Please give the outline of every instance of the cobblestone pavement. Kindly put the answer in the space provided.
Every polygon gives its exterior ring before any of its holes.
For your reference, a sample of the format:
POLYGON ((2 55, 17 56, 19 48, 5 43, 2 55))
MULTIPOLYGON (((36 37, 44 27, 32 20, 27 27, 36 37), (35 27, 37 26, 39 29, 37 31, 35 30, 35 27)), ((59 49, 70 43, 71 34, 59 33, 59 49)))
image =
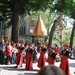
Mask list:
MULTIPOLYGON (((16 65, 15 64, 7 65, 0 65, 0 75, 35 75, 39 69, 37 66, 37 63, 33 63, 33 69, 34 70, 30 71, 25 70, 25 64, 23 64, 23 67, 21 67, 15 68, 16 65)), ((75 75, 74 73, 75 71, 75 60, 71 59, 69 59, 70 65, 70 69, 71 75, 75 75)), ((56 64, 54 65, 59 66, 60 62, 56 62, 56 64)), ((48 65, 48 63, 45 64, 48 65)))

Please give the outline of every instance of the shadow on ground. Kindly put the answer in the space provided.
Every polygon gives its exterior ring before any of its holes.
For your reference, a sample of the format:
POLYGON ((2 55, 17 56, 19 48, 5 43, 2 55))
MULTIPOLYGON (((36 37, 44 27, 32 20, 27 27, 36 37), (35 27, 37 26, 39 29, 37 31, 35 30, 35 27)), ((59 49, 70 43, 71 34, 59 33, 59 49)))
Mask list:
MULTIPOLYGON (((10 65, 10 67, 6 66, 7 67, 4 66, 0 67, 0 69, 1 69, 13 71, 39 71, 36 69, 30 70, 26 70, 26 69, 22 67, 18 67, 16 68, 15 66, 11 67, 10 65)), ((26 73, 26 75, 27 75, 27 74, 26 73)))
POLYGON ((23 74, 17 74, 20 75, 36 75, 36 73, 25 73, 23 74))

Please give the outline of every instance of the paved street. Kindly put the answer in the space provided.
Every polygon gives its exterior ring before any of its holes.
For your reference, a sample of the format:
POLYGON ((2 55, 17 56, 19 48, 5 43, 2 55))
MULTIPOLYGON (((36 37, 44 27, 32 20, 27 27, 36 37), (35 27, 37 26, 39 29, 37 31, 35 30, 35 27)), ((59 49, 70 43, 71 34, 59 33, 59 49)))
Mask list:
MULTIPOLYGON (((33 69, 33 71, 29 71, 25 70, 25 64, 23 64, 23 67, 19 67, 17 68, 13 67, 16 65, 15 64, 9 65, 0 65, 0 75, 35 75, 39 69, 37 66, 37 63, 34 63, 33 66, 34 71, 33 69)), ((71 75, 75 75, 74 73, 75 71, 75 60, 71 59, 69 59, 70 65, 70 67, 71 75)), ((56 62, 56 64, 54 65, 59 66, 60 62, 56 62)), ((48 64, 47 62, 46 65, 48 64)))

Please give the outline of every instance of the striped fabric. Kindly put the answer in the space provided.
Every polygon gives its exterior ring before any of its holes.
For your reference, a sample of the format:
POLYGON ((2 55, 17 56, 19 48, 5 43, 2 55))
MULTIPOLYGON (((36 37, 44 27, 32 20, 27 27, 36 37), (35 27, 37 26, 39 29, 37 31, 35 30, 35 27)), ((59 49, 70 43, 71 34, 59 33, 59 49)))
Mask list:
POLYGON ((39 16, 35 27, 34 30, 33 35, 36 36, 43 36, 47 35, 47 31, 43 22, 40 16, 39 16))

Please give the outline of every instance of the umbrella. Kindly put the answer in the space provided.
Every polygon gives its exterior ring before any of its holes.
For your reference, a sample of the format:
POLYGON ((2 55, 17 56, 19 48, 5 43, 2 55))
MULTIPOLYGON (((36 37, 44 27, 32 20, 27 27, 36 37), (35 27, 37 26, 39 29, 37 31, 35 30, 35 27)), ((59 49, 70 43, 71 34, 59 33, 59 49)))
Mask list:
POLYGON ((33 36, 46 36, 47 34, 47 30, 41 18, 41 16, 39 16, 35 27, 33 32, 33 36))

